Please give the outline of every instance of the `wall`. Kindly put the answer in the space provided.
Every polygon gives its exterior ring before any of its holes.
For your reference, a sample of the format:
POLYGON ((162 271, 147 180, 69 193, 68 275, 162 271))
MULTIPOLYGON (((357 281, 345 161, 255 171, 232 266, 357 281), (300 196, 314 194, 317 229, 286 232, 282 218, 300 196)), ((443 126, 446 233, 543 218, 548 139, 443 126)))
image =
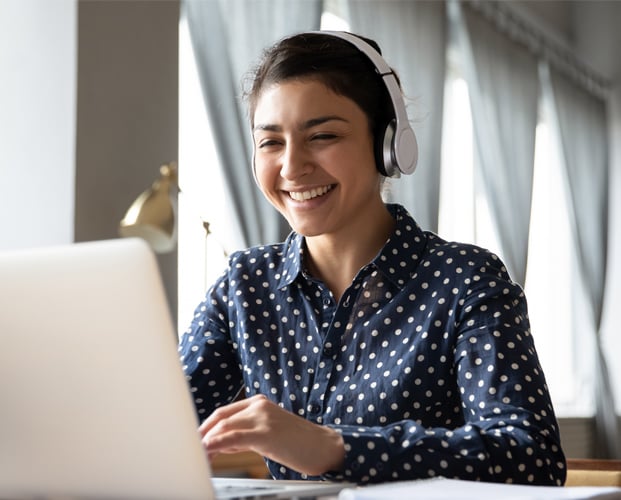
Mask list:
MULTIPOLYGON (((116 238, 118 223, 133 200, 158 177, 160 164, 178 160, 178 44, 179 2, 175 0, 159 1, 80 0, 78 4, 78 48, 77 135, 75 205, 75 241, 116 238)), ((159 256, 159 262, 171 309, 176 320, 177 298, 177 251, 159 256)))
POLYGON ((56 0, 52 2, 37 0, 0 0, 0 67, 3 73, 0 82, 0 250, 69 243, 73 241, 73 190, 74 180, 76 61, 76 26, 77 0, 56 0))

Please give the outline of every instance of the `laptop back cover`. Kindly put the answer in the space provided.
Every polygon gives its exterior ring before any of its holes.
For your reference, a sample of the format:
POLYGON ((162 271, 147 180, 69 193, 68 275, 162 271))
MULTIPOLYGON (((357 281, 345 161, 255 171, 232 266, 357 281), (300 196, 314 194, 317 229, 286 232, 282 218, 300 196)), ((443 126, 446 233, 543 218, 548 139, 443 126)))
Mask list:
POLYGON ((52 496, 169 499, 213 498, 208 462, 198 439, 196 417, 177 354, 177 340, 168 309, 155 257, 141 239, 94 242, 0 254, 0 489, 0 497, 52 496))

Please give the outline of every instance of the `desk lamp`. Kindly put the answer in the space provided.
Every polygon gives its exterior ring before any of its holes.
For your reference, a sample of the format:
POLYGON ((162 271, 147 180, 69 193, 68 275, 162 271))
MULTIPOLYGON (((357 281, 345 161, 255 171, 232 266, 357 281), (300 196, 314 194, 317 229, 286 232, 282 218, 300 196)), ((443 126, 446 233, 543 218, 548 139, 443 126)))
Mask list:
POLYGON ((147 241, 153 250, 158 253, 167 253, 175 248, 177 236, 176 220, 177 214, 177 195, 179 191, 177 177, 177 167, 175 162, 160 166, 160 177, 154 182, 150 188, 141 193, 131 205, 119 225, 119 232, 122 237, 140 237, 147 241))

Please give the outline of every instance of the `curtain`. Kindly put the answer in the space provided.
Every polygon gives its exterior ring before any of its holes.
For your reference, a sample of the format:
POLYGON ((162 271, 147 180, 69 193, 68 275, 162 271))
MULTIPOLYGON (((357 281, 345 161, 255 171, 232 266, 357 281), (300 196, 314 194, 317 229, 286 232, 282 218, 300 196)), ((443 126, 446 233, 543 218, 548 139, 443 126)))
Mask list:
POLYGON ((322 10, 322 0, 291 1, 287 0, 184 0, 182 5, 187 19, 199 76, 224 178, 235 209, 232 222, 240 227, 245 246, 270 243, 282 240, 290 230, 285 220, 264 198, 255 184, 251 169, 252 143, 247 117, 240 98, 242 77, 257 63, 262 49, 284 36, 295 32, 319 29, 322 10))
POLYGON ((502 250, 503 258, 514 280, 524 286, 526 276, 536 129, 538 108, 538 61, 529 51, 495 30, 493 25, 474 12, 462 10, 459 2, 451 2, 449 6, 451 17, 451 29, 459 50, 470 94, 475 142, 477 179, 486 195, 502 250))
POLYGON ((592 316, 592 331, 595 336, 595 414, 596 450, 598 455, 605 458, 621 458, 621 434, 615 411, 614 395, 603 347, 601 328, 607 265, 609 196, 609 173, 606 102, 586 92, 552 69, 545 63, 542 67, 542 86, 554 111, 556 129, 561 141, 571 204, 572 227, 578 261, 592 316))
POLYGON ((445 71, 446 21, 444 2, 428 1, 392 0, 388 2, 381 0, 349 0, 347 4, 348 20, 352 32, 374 39, 380 46, 385 59, 396 71, 401 81, 410 120, 415 131, 419 145, 419 160, 417 169, 412 176, 404 176, 399 179, 388 179, 385 200, 402 203, 413 214, 419 224, 426 229, 437 231, 438 223, 443 98, 445 71))

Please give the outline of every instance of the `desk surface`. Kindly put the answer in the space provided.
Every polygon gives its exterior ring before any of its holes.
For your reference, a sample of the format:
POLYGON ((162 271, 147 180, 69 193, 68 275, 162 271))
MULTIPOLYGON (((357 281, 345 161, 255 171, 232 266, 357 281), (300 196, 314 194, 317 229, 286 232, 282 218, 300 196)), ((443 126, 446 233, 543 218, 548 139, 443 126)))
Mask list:
POLYGON ((567 468, 570 469, 588 470, 609 471, 621 471, 621 460, 595 459, 585 459, 574 458, 570 459, 567 459, 567 468))

